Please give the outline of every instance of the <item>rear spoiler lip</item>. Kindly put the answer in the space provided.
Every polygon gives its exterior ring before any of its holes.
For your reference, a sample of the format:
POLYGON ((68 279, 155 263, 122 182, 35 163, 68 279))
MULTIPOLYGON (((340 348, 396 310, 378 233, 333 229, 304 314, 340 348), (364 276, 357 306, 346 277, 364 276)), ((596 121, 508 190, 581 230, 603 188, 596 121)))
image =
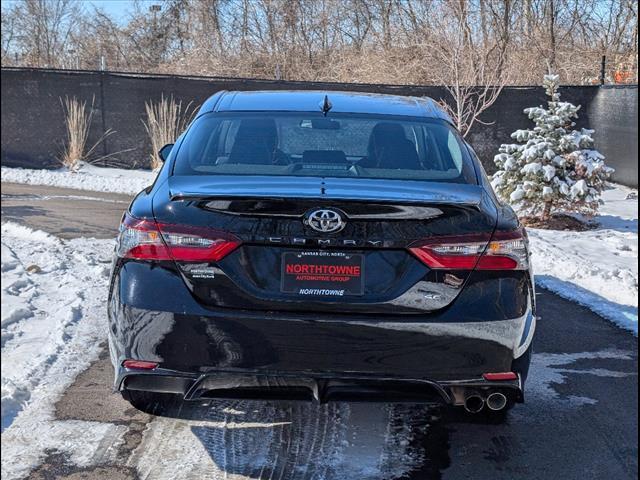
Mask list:
POLYGON ((170 200, 199 200, 233 198, 253 199, 274 198, 300 199, 335 200, 369 202, 380 202, 389 201, 400 204, 427 204, 455 205, 477 207, 481 204, 484 193, 482 186, 478 185, 414 181, 410 180, 389 180, 293 177, 223 176, 216 177, 192 176, 172 176, 168 182, 170 200), (193 178, 204 179, 195 183, 193 178))

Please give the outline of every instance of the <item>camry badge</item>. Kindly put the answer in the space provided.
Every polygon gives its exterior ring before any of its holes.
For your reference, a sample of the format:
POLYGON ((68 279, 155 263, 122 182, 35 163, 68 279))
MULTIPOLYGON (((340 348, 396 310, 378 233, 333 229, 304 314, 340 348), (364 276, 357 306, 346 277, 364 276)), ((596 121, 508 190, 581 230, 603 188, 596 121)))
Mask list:
POLYGON ((333 233, 341 231, 346 225, 340 213, 331 209, 317 209, 312 211, 308 214, 306 223, 316 231, 324 233, 333 233))

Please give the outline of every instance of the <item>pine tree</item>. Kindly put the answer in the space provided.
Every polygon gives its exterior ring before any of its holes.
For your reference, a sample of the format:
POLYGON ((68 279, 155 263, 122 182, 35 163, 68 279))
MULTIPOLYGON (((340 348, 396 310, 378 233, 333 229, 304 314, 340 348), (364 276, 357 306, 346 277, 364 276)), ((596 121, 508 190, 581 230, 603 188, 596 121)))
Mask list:
POLYGON ((549 98, 547 108, 540 106, 523 110, 536 125, 533 129, 517 130, 510 136, 519 143, 501 145, 494 161, 500 170, 493 175, 492 185, 499 197, 512 205, 523 215, 541 216, 543 220, 548 220, 554 211, 573 212, 594 215, 602 202, 600 196, 613 170, 605 165, 604 156, 594 149, 593 130, 584 129, 574 130, 574 120, 580 107, 560 100, 558 75, 545 75, 543 85, 549 98))

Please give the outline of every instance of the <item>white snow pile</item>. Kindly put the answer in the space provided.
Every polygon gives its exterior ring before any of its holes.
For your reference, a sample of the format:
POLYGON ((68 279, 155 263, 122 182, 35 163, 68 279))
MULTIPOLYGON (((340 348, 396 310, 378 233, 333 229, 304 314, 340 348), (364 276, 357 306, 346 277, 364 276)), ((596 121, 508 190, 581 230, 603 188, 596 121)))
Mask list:
POLYGON ((153 183, 157 172, 146 170, 132 170, 115 168, 99 167, 81 162, 79 169, 75 171, 71 171, 66 168, 51 170, 1 167, 1 182, 17 183, 35 185, 43 185, 93 191, 129 194, 136 194, 153 183))
POLYGON ((603 192, 604 204, 595 220, 599 228, 583 232, 528 229, 531 242, 533 268, 537 284, 566 298, 586 306, 601 316, 638 335, 638 206, 637 191, 620 186, 603 192))
POLYGON ((2 478, 22 478, 43 460, 46 450, 51 449, 68 454, 78 466, 88 463, 100 445, 100 441, 110 430, 124 428, 108 424, 72 421, 53 421, 55 402, 79 373, 88 367, 97 357, 107 332, 106 311, 108 277, 113 244, 112 240, 78 239, 63 241, 44 232, 36 231, 11 223, 3 223, 2 227, 1 254, 2 306, 1 329, 1 346, 2 478))

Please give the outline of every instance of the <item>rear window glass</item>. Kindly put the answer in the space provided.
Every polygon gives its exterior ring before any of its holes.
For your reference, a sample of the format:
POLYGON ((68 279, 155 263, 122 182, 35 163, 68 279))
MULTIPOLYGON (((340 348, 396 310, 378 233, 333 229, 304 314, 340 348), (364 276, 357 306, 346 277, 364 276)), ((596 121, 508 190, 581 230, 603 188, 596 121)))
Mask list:
POLYGON ((179 149, 174 169, 174 175, 213 175, 217 174, 346 177, 419 180, 476 184, 475 170, 461 139, 455 130, 445 122, 438 120, 399 119, 395 117, 337 114, 325 117, 320 113, 269 113, 256 114, 208 114, 201 117, 191 126, 179 149))

